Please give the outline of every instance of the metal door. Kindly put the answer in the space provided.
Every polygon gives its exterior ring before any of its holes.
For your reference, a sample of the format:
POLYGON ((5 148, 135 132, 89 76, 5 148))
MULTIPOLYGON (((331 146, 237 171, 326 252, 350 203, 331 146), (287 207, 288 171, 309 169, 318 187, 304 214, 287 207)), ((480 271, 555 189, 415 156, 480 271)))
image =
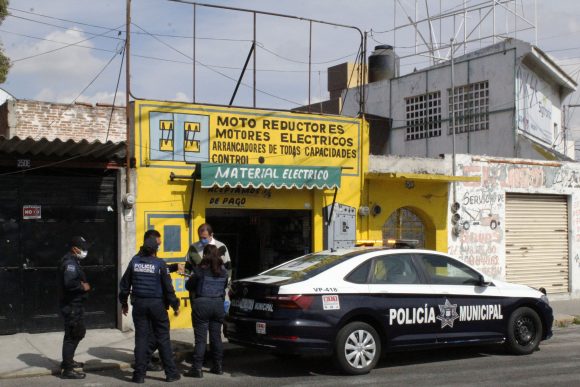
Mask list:
POLYGON ((2 273, 6 278, 0 287, 8 286, 11 293, 12 306, 3 305, 2 313, 7 316, 6 327, 0 325, 0 333, 11 333, 16 331, 35 332, 62 330, 62 324, 58 307, 59 295, 59 279, 58 268, 61 257, 67 252, 67 243, 73 235, 82 235, 92 244, 88 257, 81 263, 93 288, 85 307, 87 311, 86 326, 91 328, 116 326, 117 244, 116 178, 113 171, 104 176, 88 176, 86 171, 79 175, 22 175, 3 185, 0 195, 16 195, 15 200, 2 204, 4 210, 10 217, 0 223, 2 227, 10 230, 11 238, 2 237, 2 248, 9 244, 5 257, 3 250, 2 273))

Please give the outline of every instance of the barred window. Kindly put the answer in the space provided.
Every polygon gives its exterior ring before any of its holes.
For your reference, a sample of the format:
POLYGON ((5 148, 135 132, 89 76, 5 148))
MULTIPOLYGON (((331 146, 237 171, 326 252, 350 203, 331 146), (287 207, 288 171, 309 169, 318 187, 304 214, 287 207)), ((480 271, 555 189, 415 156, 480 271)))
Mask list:
POLYGON ((406 104, 406 140, 413 140, 439 136, 441 135, 441 92, 437 91, 417 96, 405 98, 406 104))
POLYGON ((476 83, 460 86, 454 88, 454 96, 451 96, 451 89, 448 89, 449 101, 449 134, 452 134, 452 113, 455 117, 455 133, 463 133, 489 129, 489 81, 485 81, 476 83))

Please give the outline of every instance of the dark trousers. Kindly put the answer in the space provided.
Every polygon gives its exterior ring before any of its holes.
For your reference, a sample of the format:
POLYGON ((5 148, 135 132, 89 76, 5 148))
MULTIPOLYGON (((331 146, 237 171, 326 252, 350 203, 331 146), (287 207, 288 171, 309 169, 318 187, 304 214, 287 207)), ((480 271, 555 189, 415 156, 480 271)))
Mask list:
POLYGON ((134 375, 139 377, 145 376, 148 362, 151 356, 151 347, 152 339, 149 332, 152 330, 154 339, 158 345, 159 353, 165 369, 166 376, 176 376, 178 373, 172 354, 169 331, 169 318, 162 299, 152 299, 143 298, 134 300, 132 313, 135 330, 135 362, 134 375))
POLYGON ((75 352, 80 341, 85 337, 86 331, 84 320, 84 309, 82 304, 69 304, 61 307, 61 313, 64 319, 64 332, 65 332, 62 349, 62 359, 61 368, 66 371, 72 370, 75 352))
POLYGON ((209 298, 201 297, 194 300, 193 308, 195 344, 193 366, 194 369, 201 369, 206 350, 208 330, 212 357, 214 366, 218 365, 222 366, 223 354, 223 347, 221 335, 222 327, 225 314, 224 309, 224 302, 223 298, 209 298))

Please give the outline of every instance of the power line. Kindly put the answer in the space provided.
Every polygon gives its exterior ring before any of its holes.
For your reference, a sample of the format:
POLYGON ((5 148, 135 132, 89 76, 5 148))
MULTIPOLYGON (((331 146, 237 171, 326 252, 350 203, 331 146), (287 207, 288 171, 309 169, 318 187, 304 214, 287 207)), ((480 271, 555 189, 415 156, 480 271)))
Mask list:
MULTIPOLYGON (((15 15, 11 14, 8 14, 7 16, 24 20, 32 22, 49 26, 55 27, 66 30, 71 30, 71 28, 54 24, 44 22, 15 15)), ((90 35, 94 35, 94 37, 101 37, 118 40, 123 40, 122 38, 111 36, 105 36, 105 34, 114 31, 121 33, 123 31, 119 29, 124 25, 120 25, 122 26, 116 28, 108 29, 108 31, 104 33, 98 34, 86 31, 83 31, 87 34, 90 35)))
POLYGON ((105 143, 107 142, 111 126, 113 114, 114 113, 115 105, 116 100, 122 71, 125 56, 123 55, 126 49, 126 44, 125 44, 120 54, 121 56, 121 64, 120 64, 118 76, 114 95, 112 103, 110 116, 105 139, 105 143))
MULTIPOLYGON (((99 36, 99 35, 97 35, 86 39, 76 42, 65 45, 65 46, 54 49, 40 53, 25 57, 13 60, 11 61, 14 63, 25 60, 33 58, 47 54, 54 52, 73 46, 77 45, 86 41, 92 40, 93 39, 99 36)), ((112 29, 108 31, 107 31, 102 34, 101 35, 103 35, 116 29, 112 29)))
MULTIPOLYGON (((266 48, 263 44, 257 44, 258 47, 263 50, 277 57, 285 60, 291 62, 301 64, 307 64, 310 62, 296 60, 291 58, 286 57, 266 48)), ((338 61, 343 59, 352 57, 356 53, 352 53, 341 57, 329 60, 318 62, 311 62, 311 64, 326 64, 338 61)))
MULTIPOLYGON (((302 104, 282 97, 277 96, 273 94, 260 89, 256 88, 256 91, 280 100, 294 104, 298 106, 302 106, 302 104)), ((218 74, 235 82, 239 81, 238 80, 208 66, 201 62, 197 60, 194 62, 209 70, 218 74)), ((193 58, 174 47, 155 36, 149 35, 167 47, 175 51, 189 59, 193 61, 193 58)), ((240 84, 248 88, 253 88, 253 87, 241 81, 240 84)), ((131 23, 138 28, 147 33, 147 31, 135 23, 131 23)))

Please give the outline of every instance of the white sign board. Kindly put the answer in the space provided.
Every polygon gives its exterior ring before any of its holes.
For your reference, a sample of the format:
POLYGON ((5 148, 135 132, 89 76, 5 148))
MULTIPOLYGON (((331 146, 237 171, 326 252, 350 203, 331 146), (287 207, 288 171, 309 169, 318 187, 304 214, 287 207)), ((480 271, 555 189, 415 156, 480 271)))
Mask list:
POLYGON ((24 205, 22 211, 23 219, 41 219, 41 206, 39 205, 24 205))

